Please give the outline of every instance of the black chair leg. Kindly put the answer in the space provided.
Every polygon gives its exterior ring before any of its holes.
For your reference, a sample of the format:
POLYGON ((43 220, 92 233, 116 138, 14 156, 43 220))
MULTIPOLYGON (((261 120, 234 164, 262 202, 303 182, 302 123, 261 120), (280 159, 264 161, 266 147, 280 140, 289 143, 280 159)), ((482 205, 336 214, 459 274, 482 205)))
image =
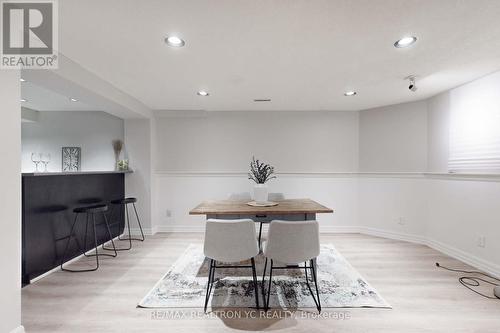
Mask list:
MULTIPOLYGON (((97 257, 101 256, 116 257, 117 255, 116 250, 117 252, 117 250, 114 245, 114 241, 113 241, 106 215, 103 213, 105 227, 106 227, 108 235, 109 236, 113 246, 113 248, 106 248, 103 242, 102 247, 103 250, 108 250, 116 252, 113 254, 103 253, 99 253, 98 250, 97 234, 96 229, 97 224, 95 218, 95 214, 93 213, 88 213, 92 215, 92 219, 94 235, 95 245, 95 253, 89 254, 85 256, 90 257, 97 257)), ((97 262, 98 263, 98 260, 96 260, 97 262)), ((96 265, 99 266, 98 264, 96 265)))
POLYGON ((83 249, 84 249, 83 253, 85 257, 89 257, 90 256, 86 254, 87 248, 88 229, 89 219, 89 215, 90 214, 86 213, 86 222, 85 229, 84 240, 84 244, 83 249))
POLYGON ((79 214, 76 214, 75 217, 74 222, 73 222, 66 246, 61 259, 61 270, 65 270, 63 267, 65 257, 70 244, 71 240, 78 217, 79 214))
MULTIPOLYGON (((119 215, 120 221, 124 220, 124 223, 126 223, 124 212, 126 205, 124 204, 122 205, 120 205, 120 207, 119 211, 120 211, 119 215)), ((125 238, 121 238, 121 235, 119 235, 118 238, 120 241, 125 240, 127 239, 125 238)), ((124 226, 125 229, 125 224, 124 226)))
POLYGON ((260 309, 259 302, 259 294, 258 289, 257 276, 256 271, 255 262, 254 258, 251 258, 252 270, 253 280, 255 296, 256 301, 256 305, 257 309, 260 309))
MULTIPOLYGON (((91 255, 87 255, 84 253, 82 253, 88 257, 91 256, 96 256, 96 267, 95 267, 91 269, 82 269, 76 270, 64 268, 63 266, 65 255, 63 257, 61 265, 61 270, 69 272, 88 272, 95 271, 99 268, 99 264, 98 255, 91 255)), ((97 254, 97 245, 96 226, 94 214, 92 214, 93 218, 93 222, 94 242, 94 246, 96 253, 97 254)), ((75 223, 77 218, 78 214, 75 218, 75 223)), ((87 238, 87 234, 86 233, 85 238, 87 238)), ((87 215, 87 221, 88 219, 88 213, 87 215)), ((68 246, 69 245, 69 241, 67 245, 68 246)), ((85 250, 86 249, 82 250, 85 251, 85 250)), ((65 251, 66 252, 67 248, 65 251)))
MULTIPOLYGON (((127 238, 120 238, 120 234, 117 239, 121 241, 125 240, 129 240, 129 246, 124 248, 116 248, 113 242, 113 249, 109 248, 105 248, 103 244, 103 249, 111 251, 123 251, 130 250, 132 247, 132 243, 130 237, 130 227, 128 210, 127 205, 123 205, 124 207, 122 208, 126 209, 126 220, 125 222, 128 229, 128 233, 129 237, 127 238)), ((122 210, 121 217, 123 217, 123 212, 122 210)))
POLYGON ((128 237, 129 238, 118 238, 121 240, 129 240, 130 245, 131 247, 131 241, 133 240, 140 241, 144 241, 145 237, 138 213, 136 208, 135 203, 132 203, 137 222, 138 222, 139 227, 141 234, 141 238, 137 238, 131 237, 130 226, 130 222, 128 208, 128 204, 123 205, 125 206, 125 207, 127 219, 128 237))
POLYGON ((210 259, 210 266, 208 275, 208 279, 206 295, 204 307, 204 311, 206 314, 209 298, 210 300, 210 296, 212 288, 214 274, 215 268, 213 267, 214 265, 214 260, 212 259, 210 259))
POLYGON ((96 262, 96 266, 95 270, 97 270, 99 267, 99 261, 98 244, 97 238, 96 225, 95 216, 92 212, 93 228, 94 236, 95 252, 96 262))
POLYGON ((316 270, 316 262, 313 260, 311 260, 311 264, 313 276, 314 281, 315 285, 316 293, 318 302, 317 305, 318 311, 321 312, 321 304, 320 300, 318 284, 316 270))
POLYGON ((265 282, 265 276, 267 268, 267 264, 268 260, 266 257, 263 273, 262 276, 261 291, 263 299, 263 305, 265 310, 266 301, 266 299, 265 286, 264 288, 265 282))
POLYGON ((267 294, 267 298, 265 307, 265 311, 268 311, 269 309, 269 304, 271 291, 272 279, 273 264, 273 260, 271 258, 270 263, 270 272, 268 288, 267 294))
POLYGON ((145 239, 144 233, 142 227, 142 225, 139 218, 135 204, 136 203, 132 203, 136 217, 141 233, 142 239, 136 239, 134 240, 144 241, 145 239))
POLYGON ((258 239, 258 243, 260 249, 262 246, 261 242, 262 230, 263 224, 264 223, 260 222, 259 232, 258 239))
POLYGON ((130 227, 130 222, 128 206, 126 203, 125 208, 127 220, 128 237, 129 245, 130 250, 132 247, 132 243, 130 227))
MULTIPOLYGON (((109 225, 107 218, 104 212, 103 211, 103 216, 105 223, 105 224, 109 238, 112 244, 113 249, 109 249, 114 251, 114 255, 111 256, 115 257, 117 256, 117 250, 115 246, 113 238, 109 225)), ((103 242, 102 248, 105 250, 107 250, 106 249, 103 242)))
POLYGON ((315 265, 313 260, 310 260, 310 267, 307 267, 307 261, 304 266, 305 272, 306 283, 309 290, 313 299, 318 310, 318 312, 321 312, 321 305, 319 295, 318 283, 317 281, 315 265), (316 295, 316 297, 315 297, 312 289, 309 283, 309 277, 308 279, 307 269, 311 269, 313 282, 315 283, 316 295))

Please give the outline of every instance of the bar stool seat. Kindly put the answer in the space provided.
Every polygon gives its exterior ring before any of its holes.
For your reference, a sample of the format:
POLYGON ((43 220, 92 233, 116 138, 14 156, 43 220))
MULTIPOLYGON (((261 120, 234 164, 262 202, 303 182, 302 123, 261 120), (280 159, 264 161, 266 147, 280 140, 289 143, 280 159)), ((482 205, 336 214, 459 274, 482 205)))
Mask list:
POLYGON ((62 271, 77 272, 85 272, 96 271, 99 267, 99 256, 107 256, 116 257, 117 253, 106 215, 105 213, 108 209, 108 205, 104 204, 96 204, 98 205, 83 206, 74 208, 75 217, 61 261, 60 267, 62 271), (94 268, 88 269, 80 269, 76 270, 64 268, 63 265, 65 261, 65 257, 72 239, 74 238, 79 249, 85 257, 91 257, 95 256, 96 260, 96 264, 94 268), (112 249, 106 249, 102 243, 102 248, 105 250, 110 250, 114 251, 114 254, 100 253, 98 251, 98 245, 96 229, 97 224, 96 223, 95 215, 100 213, 102 214, 107 233, 112 245, 112 249), (75 227, 78 221, 78 216, 81 214, 86 214, 86 219, 84 244, 82 249, 77 238, 75 237, 74 232, 75 227), (93 227, 93 233, 95 253, 91 254, 86 254, 89 221, 93 227))
POLYGON ((104 204, 97 204, 99 205, 86 206, 82 207, 78 207, 74 209, 73 210, 74 213, 94 213, 105 212, 108 210, 108 206, 104 204))
POLYGON ((137 201, 137 199, 133 197, 127 197, 129 198, 125 198, 116 200, 113 200, 112 199, 111 204, 125 204, 136 203, 137 201))

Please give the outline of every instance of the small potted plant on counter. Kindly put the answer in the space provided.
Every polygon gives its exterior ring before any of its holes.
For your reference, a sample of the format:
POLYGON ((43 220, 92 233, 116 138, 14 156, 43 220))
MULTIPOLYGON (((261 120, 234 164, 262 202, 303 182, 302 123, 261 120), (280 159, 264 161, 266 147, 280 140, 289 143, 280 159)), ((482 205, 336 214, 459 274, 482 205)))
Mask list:
POLYGON ((121 171, 127 171, 129 168, 129 160, 122 157, 122 152, 124 144, 123 141, 119 140, 113 140, 112 143, 115 154, 116 168, 116 170, 121 171))
POLYGON ((274 167, 259 161, 258 159, 256 160, 253 156, 250 166, 250 171, 247 178, 252 180, 256 183, 254 187, 254 201, 260 204, 264 204, 268 202, 268 189, 266 183, 270 180, 276 178, 274 174, 274 167))

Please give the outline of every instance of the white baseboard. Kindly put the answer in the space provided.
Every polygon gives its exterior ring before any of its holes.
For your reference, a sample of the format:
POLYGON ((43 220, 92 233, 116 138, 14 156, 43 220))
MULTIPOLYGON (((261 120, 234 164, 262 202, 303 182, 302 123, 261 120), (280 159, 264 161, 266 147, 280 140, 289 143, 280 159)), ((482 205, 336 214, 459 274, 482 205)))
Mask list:
POLYGON ((25 330, 23 326, 22 325, 18 327, 11 331, 10 333, 25 333, 25 330))
POLYGON ((384 238, 397 240, 427 245, 424 237, 403 233, 402 233, 375 228, 365 227, 359 227, 359 232, 363 234, 380 237, 384 238))
POLYGON ((323 234, 327 234, 332 233, 330 234, 345 233, 361 233, 361 228, 357 226, 324 226, 320 225, 320 233, 323 234))
POLYGON ((500 266, 493 263, 485 260, 443 243, 433 240, 427 240, 426 245, 436 250, 465 263, 482 271, 498 278, 500 278, 500 266))
POLYGON ((379 237, 415 243, 425 245, 433 249, 465 263, 482 271, 498 278, 500 278, 500 266, 489 261, 482 259, 458 249, 450 245, 420 236, 383 230, 374 228, 360 227, 360 233, 379 237))
MULTIPOLYGON (((156 230, 156 228, 143 228, 143 231, 144 235, 148 235, 150 236, 155 234, 159 231, 156 230)), ((141 234, 140 229, 138 228, 131 228, 131 230, 130 231, 132 236, 140 236, 141 234)), ((123 234, 126 235, 128 234, 127 228, 125 227, 123 234)))

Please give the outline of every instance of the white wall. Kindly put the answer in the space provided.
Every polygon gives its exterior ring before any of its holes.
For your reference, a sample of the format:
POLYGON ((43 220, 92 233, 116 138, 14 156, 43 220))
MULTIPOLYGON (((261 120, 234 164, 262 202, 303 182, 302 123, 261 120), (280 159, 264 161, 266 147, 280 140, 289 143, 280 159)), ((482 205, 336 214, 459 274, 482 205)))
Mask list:
POLYGON ((450 113, 457 103, 466 103, 472 106, 482 107, 480 101, 463 99, 469 96, 476 96, 475 90, 500 91, 500 72, 485 77, 443 93, 427 100, 427 106, 419 106, 428 109, 426 132, 423 126, 418 130, 408 122, 415 121, 421 124, 425 117, 420 119, 408 118, 403 120, 401 115, 417 105, 416 103, 398 105, 390 107, 391 111, 370 110, 361 112, 360 119, 360 170, 365 171, 426 171, 426 174, 420 173, 412 175, 378 175, 362 176, 359 180, 359 189, 360 225, 368 232, 424 242, 490 272, 500 275, 500 243, 496 241, 500 231, 500 206, 497 201, 500 196, 500 177, 473 177, 457 175, 447 175, 450 113), (406 142, 408 151, 399 148, 402 136, 390 128, 396 125, 405 129, 404 133, 409 138, 418 138, 418 142, 424 142, 421 137, 424 133, 427 137, 427 144, 424 150, 427 154, 427 168, 420 164, 418 168, 403 168, 406 164, 395 162, 405 158, 404 154, 412 154, 416 147, 406 142), (369 155, 366 147, 374 147, 376 151, 385 152, 386 162, 369 155), (486 247, 478 247, 478 237, 486 236, 486 247), (373 170, 373 166, 383 166, 379 169, 373 170), (403 224, 399 223, 399 217, 403 218, 403 224), (398 166, 388 165, 394 162, 398 166))
POLYGON ((159 148, 156 170, 160 172, 215 171, 246 171, 253 155, 274 165, 278 172, 313 172, 356 171, 358 164, 358 112, 210 112, 206 117, 183 117, 159 118, 156 122, 159 148))
POLYGON ((283 192, 290 197, 312 197, 324 204, 332 206, 336 203, 339 208, 335 215, 324 215, 320 217, 324 230, 335 228, 345 230, 356 223, 357 217, 357 180, 351 177, 332 175, 333 172, 350 172, 358 170, 358 112, 295 112, 245 113, 211 112, 202 117, 173 117, 157 119, 155 129, 157 146, 154 205, 157 207, 154 214, 158 230, 203 230, 202 218, 188 215, 189 210, 204 199, 224 199, 232 192, 252 191, 252 185, 246 175, 249 163, 253 155, 275 166, 277 172, 288 173, 269 183, 270 192, 283 192))
POLYGON ((370 229, 377 230, 383 230, 389 233, 403 234, 414 237, 422 237, 426 233, 427 209, 427 183, 424 176, 414 175, 403 176, 377 175, 362 175, 359 179, 359 199, 358 203, 360 210, 357 225, 370 229))
MULTIPOLYGON (((130 163, 130 167, 134 172, 125 176, 125 184, 126 196, 136 197, 138 200, 137 209, 141 219, 141 223, 147 233, 152 233, 151 215, 154 211, 152 201, 152 188, 153 184, 152 175, 152 142, 151 120, 147 119, 127 119, 125 122, 125 142, 130 163)), ((133 232, 137 233, 138 229, 133 232)))
MULTIPOLYGON (((252 185, 245 175, 241 174, 232 175, 224 174, 157 174, 156 179, 157 188, 156 201, 157 231, 204 231, 204 216, 189 216, 188 212, 203 200, 216 199, 225 199, 232 192, 252 191, 252 185), (170 216, 166 215, 169 210, 170 216)), ((298 175, 280 175, 277 180, 269 183, 269 192, 281 192, 290 198, 311 198, 327 206, 335 208, 335 214, 319 214, 318 218, 321 224, 321 232, 343 231, 347 232, 352 231, 358 220, 357 191, 357 181, 355 177, 339 175, 316 175, 311 173, 298 175)))
POLYGON ((430 172, 444 173, 448 172, 449 133, 450 99, 450 92, 448 91, 428 99, 428 144, 427 148, 428 154, 428 160, 427 171, 430 172))
POLYGON ((154 182, 157 187, 153 195, 156 208, 153 214, 158 231, 203 231, 203 217, 188 216, 188 211, 202 200, 226 198, 230 192, 251 191, 253 185, 246 178, 245 173, 250 156, 254 154, 275 164, 280 177, 268 184, 271 192, 283 192, 289 197, 310 197, 334 209, 334 214, 319 215, 322 231, 356 231, 419 242, 429 245, 492 273, 500 275, 500 243, 494 241, 500 233, 500 214, 498 202, 500 195, 500 177, 468 177, 444 174, 447 170, 450 109, 453 105, 453 97, 463 89, 483 87, 485 83, 497 85, 500 92, 500 82, 487 77, 478 82, 443 93, 428 100, 350 113, 257 113, 253 114, 211 113, 206 117, 172 118, 157 119, 156 126, 157 161, 154 182), (486 235, 486 248, 478 248, 476 239, 486 235))
POLYGON ((10 332, 18 328, 21 333, 21 295, 20 291, 21 283, 21 179, 20 171, 21 167, 20 159, 21 149, 21 119, 19 71, 3 70, 0 76, 0 95, 2 118, 0 122, 0 139, 2 143, 0 150, 1 161, 0 168, 1 189, 0 194, 0 221, 2 233, 2 240, 0 244, 0 262, 2 266, 2 271, 0 275, 0 332, 10 332))
MULTIPOLYGON (((115 169, 115 157, 112 145, 112 141, 117 139, 124 140, 124 124, 123 120, 104 112, 71 111, 65 112, 38 112, 38 122, 22 122, 22 172, 32 172, 36 169, 31 159, 31 152, 51 153, 51 161, 48 165, 48 171, 56 172, 61 171, 61 148, 69 146, 82 147, 81 165, 82 171, 109 171, 115 169)), ((42 170, 42 164, 38 167, 42 170)))
POLYGON ((429 215, 427 221, 427 231, 426 236, 431 240, 455 249, 458 253, 480 263, 483 268, 500 274, 500 243, 498 239, 500 235, 500 180, 490 181, 486 179, 473 181, 461 179, 447 179, 433 178, 429 183, 426 191, 429 215), (481 235, 486 237, 486 248, 478 247, 478 239, 481 235))
POLYGON ((360 135, 359 144, 359 154, 360 172, 422 172, 426 170, 427 164, 427 101, 421 101, 396 105, 361 111, 359 117, 359 131, 360 135))

